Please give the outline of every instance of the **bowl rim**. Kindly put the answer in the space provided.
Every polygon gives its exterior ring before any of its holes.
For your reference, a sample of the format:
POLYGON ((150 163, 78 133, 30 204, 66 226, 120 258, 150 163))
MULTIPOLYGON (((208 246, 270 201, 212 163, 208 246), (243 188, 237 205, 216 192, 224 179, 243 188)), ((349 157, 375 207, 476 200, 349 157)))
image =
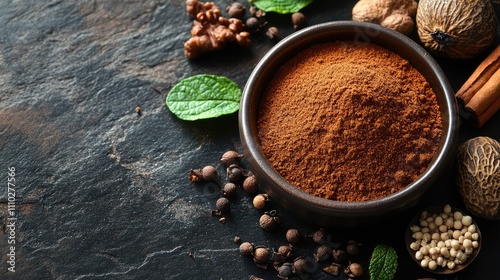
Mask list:
POLYGON ((400 33, 373 23, 346 21, 332 21, 313 25, 295 32, 281 40, 264 55, 251 73, 243 90, 240 104, 239 121, 240 136, 245 149, 250 155, 249 163, 253 167, 258 166, 279 188, 281 192, 285 192, 292 199, 306 200, 313 207, 322 211, 328 211, 334 209, 347 215, 354 215, 375 210, 386 210, 391 201, 402 201, 416 195, 422 191, 421 185, 430 178, 435 177, 447 164, 449 156, 449 151, 455 148, 458 136, 458 106, 455 99, 453 90, 441 68, 430 54, 422 47, 412 39, 400 33), (338 30, 359 32, 360 36, 385 36, 396 40, 409 47, 410 51, 425 61, 437 78, 437 84, 443 89, 445 102, 444 110, 448 115, 448 122, 443 126, 442 149, 438 151, 433 160, 425 171, 420 175, 418 179, 403 189, 386 197, 380 199, 360 202, 346 202, 330 200, 318 197, 305 192, 287 182, 271 165, 260 149, 260 145, 253 134, 250 118, 255 114, 250 105, 253 97, 252 90, 263 77, 261 72, 269 64, 277 61, 276 57, 286 60, 286 49, 300 41, 302 46, 313 45, 308 39, 312 37, 319 38, 324 35, 338 30))

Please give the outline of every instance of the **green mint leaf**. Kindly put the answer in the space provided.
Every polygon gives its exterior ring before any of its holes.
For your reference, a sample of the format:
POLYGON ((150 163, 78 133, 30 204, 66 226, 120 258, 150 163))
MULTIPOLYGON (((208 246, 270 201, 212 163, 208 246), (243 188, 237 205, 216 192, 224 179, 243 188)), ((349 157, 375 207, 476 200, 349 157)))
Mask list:
POLYGON ((311 3, 314 0, 248 0, 249 3, 255 6, 261 10, 267 12, 275 12, 285 14, 297 12, 311 3))
POLYGON ((238 85, 226 77, 204 74, 200 74, 184 79, 174 86, 169 93, 166 99, 166 105, 172 113, 181 119, 191 121, 201 119, 213 118, 238 111, 241 97, 241 90, 238 85))
POLYGON ((376 246, 373 252, 370 261, 369 268, 370 280, 391 280, 396 272, 398 264, 398 257, 396 252, 394 248, 388 245, 382 244, 376 246))

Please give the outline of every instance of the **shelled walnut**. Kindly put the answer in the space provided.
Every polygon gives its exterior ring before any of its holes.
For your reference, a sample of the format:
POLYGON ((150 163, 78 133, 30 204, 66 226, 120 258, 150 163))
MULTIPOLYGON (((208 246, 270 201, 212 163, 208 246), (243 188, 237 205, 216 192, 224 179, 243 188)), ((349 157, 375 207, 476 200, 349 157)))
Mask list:
POLYGON ((186 0, 186 7, 188 15, 195 18, 191 32, 192 37, 184 43, 184 50, 186 58, 193 59, 198 57, 204 53, 224 49, 228 43, 236 43, 240 46, 250 46, 250 33, 244 30, 244 24, 240 19, 234 18, 227 18, 222 16, 221 9, 212 2, 203 3, 196 0, 186 0))

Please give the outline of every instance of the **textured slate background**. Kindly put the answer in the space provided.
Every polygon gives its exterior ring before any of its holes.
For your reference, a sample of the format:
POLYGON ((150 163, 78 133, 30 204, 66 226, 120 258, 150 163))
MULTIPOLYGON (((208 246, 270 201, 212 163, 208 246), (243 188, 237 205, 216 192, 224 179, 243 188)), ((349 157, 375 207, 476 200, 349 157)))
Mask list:
MULTIPOLYGON (((236 114, 212 120, 185 122, 172 115, 163 104, 167 93, 180 79, 200 73, 228 76, 243 87, 252 69, 273 43, 263 36, 253 36, 251 49, 230 48, 225 52, 208 55, 196 61, 188 61, 183 54, 183 44, 189 37, 191 21, 186 15, 184 0, 104 1, 4 1, 0 2, 0 172, 3 179, 0 194, 0 223, 4 230, 0 232, 0 279, 246 279, 252 274, 276 280, 275 271, 256 268, 251 259, 240 256, 233 241, 235 234, 247 241, 276 248, 283 243, 286 228, 296 227, 309 233, 317 229, 315 225, 296 219, 273 203, 270 207, 282 213, 283 225, 273 232, 265 232, 257 227, 261 211, 251 208, 251 198, 242 192, 233 200, 232 211, 224 225, 210 214, 220 193, 216 184, 194 185, 186 180, 190 169, 214 163, 223 172, 218 160, 223 152, 229 149, 241 151, 236 114), (16 168, 16 273, 7 272, 7 167, 16 168), (134 110, 137 105, 143 110, 139 117, 134 110)), ((344 243, 353 238, 364 245, 358 260, 365 265, 375 244, 387 243, 397 248, 400 258, 397 279, 413 279, 430 276, 413 263, 404 248, 403 235, 407 220, 401 220, 382 225, 382 229, 332 230, 334 241, 344 243)), ((484 239, 482 252, 472 266, 448 279, 498 279, 500 274, 494 265, 498 262, 500 223, 478 220, 484 239)), ((350 19, 350 11, 356 1, 335 1, 317 0, 304 10, 310 25, 326 21, 350 19)), ((408 212, 408 217, 426 205, 450 203, 463 207, 454 183, 455 169, 451 166, 415 209, 408 212)), ((453 61, 437 58, 456 90, 480 62, 480 58, 466 61, 453 61)), ((479 130, 464 123, 461 127, 461 141, 479 135, 487 135, 500 141, 500 114, 479 130)), ((292 32, 288 16, 268 14, 268 21, 280 28, 284 37, 292 32)), ((315 245, 307 241, 296 247, 296 252, 310 258, 315 245)), ((321 271, 322 265, 310 268, 314 279, 332 279, 321 271)), ((214 1, 222 8, 231 1, 214 1)))

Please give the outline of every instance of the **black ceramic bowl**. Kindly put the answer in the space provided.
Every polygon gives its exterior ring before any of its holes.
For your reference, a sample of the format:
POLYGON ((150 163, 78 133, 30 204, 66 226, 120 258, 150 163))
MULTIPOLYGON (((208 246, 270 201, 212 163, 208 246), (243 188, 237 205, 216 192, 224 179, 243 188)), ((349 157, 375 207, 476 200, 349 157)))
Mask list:
POLYGON ((368 225, 398 213, 415 205, 436 180, 442 171, 454 157, 458 134, 458 108, 453 91, 444 73, 429 53, 411 39, 399 33, 375 24, 350 21, 336 21, 315 25, 298 31, 280 41, 262 58, 250 76, 244 89, 239 112, 239 128, 245 156, 259 183, 271 197, 285 208, 302 218, 322 226, 350 228, 368 225), (289 183, 274 169, 263 153, 259 143, 257 127, 257 113, 261 94, 276 71, 283 63, 300 51, 319 43, 336 41, 337 40, 350 40, 374 43, 398 54, 409 62, 423 74, 435 92, 442 115, 443 131, 437 154, 427 169, 419 178, 404 189, 381 199, 364 202, 340 202, 316 197, 300 190, 289 183))

